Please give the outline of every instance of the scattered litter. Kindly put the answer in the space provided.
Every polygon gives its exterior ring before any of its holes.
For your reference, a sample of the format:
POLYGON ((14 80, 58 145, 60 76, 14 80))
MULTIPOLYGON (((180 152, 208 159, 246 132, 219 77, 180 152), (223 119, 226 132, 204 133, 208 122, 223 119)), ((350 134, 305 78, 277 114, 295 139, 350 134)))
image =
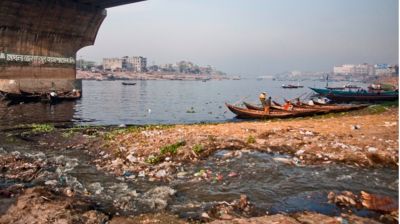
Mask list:
POLYGON ((88 186, 91 191, 98 195, 99 194, 101 194, 104 189, 99 182, 94 182, 96 183, 93 183, 88 186))
POLYGON ((275 161, 280 162, 286 164, 293 165, 294 163, 292 159, 284 158, 280 157, 276 157, 272 159, 275 161))
POLYGON ((351 125, 351 130, 356 130, 361 129, 361 126, 359 125, 351 125))
POLYGON ((374 147, 369 147, 368 146, 367 151, 371 153, 376 153, 378 149, 374 147))
POLYGON ((57 185, 58 181, 56 180, 49 180, 45 182, 45 185, 50 185, 54 186, 57 185))
POLYGON ((187 174, 187 172, 183 172, 185 171, 181 172, 178 172, 177 174, 177 178, 181 178, 180 179, 184 178, 187 174))
POLYGON ((167 174, 166 170, 162 169, 162 170, 157 171, 155 175, 157 178, 163 178, 167 176, 167 174))
POLYGON ((367 208, 373 210, 385 212, 391 212, 398 211, 398 203, 397 199, 390 198, 390 197, 372 194, 366 193, 368 192, 361 191, 361 193, 362 205, 367 208))
POLYGON ((232 173, 231 171, 228 175, 228 177, 236 177, 239 175, 237 173, 232 171, 232 173))
POLYGON ((133 156, 135 155, 130 154, 126 157, 128 161, 132 163, 136 163, 138 161, 137 158, 138 157, 133 156))
POLYGON ((145 171, 140 171, 138 175, 138 177, 145 177, 146 176, 145 171))

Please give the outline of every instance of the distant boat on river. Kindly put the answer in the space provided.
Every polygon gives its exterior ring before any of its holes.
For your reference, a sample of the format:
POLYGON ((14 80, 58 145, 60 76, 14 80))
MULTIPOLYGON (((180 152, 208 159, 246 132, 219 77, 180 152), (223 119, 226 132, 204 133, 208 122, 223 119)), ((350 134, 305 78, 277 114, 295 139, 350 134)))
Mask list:
POLYGON ((124 82, 122 82, 122 85, 136 85, 136 83, 124 82))
POLYGON ((287 84, 282 84, 282 86, 280 87, 285 88, 291 89, 298 88, 302 88, 305 86, 299 85, 294 85, 290 84, 286 85, 287 84))

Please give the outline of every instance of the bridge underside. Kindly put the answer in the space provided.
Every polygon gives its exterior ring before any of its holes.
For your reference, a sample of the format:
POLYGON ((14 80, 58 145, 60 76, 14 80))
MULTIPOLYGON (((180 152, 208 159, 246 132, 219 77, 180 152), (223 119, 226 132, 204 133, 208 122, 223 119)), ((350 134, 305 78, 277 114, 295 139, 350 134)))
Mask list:
POLYGON ((106 16, 105 8, 135 2, 139 0, 0 0, 0 91, 11 92, 20 92, 20 90, 28 92, 46 92, 52 90, 59 90, 68 91, 80 87, 76 80, 76 52, 83 47, 93 45, 99 28, 106 16))

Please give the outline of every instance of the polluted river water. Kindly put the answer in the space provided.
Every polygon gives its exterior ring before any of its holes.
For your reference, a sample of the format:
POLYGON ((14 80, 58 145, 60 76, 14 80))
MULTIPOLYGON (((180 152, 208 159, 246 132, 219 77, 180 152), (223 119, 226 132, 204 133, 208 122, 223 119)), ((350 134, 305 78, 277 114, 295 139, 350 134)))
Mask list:
MULTIPOLYGON (((284 163, 289 156, 277 153, 269 153, 259 152, 249 149, 244 149, 233 152, 229 150, 218 150, 207 158, 195 164, 181 166, 178 171, 186 174, 169 180, 159 181, 150 181, 145 177, 126 175, 118 177, 99 170, 91 161, 91 156, 78 149, 50 150, 37 144, 30 144, 29 140, 19 138, 9 141, 10 135, 2 135, 3 144, 0 151, 0 156, 12 155, 29 160, 42 161, 50 166, 36 174, 36 180, 18 183, 28 187, 39 186, 66 187, 77 193, 84 195, 94 201, 98 209, 114 215, 135 215, 152 212, 167 211, 189 220, 200 220, 204 212, 210 211, 216 204, 232 202, 244 194, 251 200, 252 209, 245 215, 249 217, 269 214, 311 211, 333 216, 341 213, 341 208, 327 202, 327 195, 330 191, 339 192, 345 190, 355 192, 365 191, 394 198, 398 198, 398 175, 397 170, 388 168, 363 168, 338 164, 305 166, 284 163), (198 173, 209 173, 208 178, 199 177, 198 173)), ((353 209, 353 213, 366 217, 378 217, 379 214, 364 209, 353 209)), ((18 182, 2 177, 0 187, 5 188, 18 182)), ((2 213, 15 201, 1 198, 2 202, 2 213)))

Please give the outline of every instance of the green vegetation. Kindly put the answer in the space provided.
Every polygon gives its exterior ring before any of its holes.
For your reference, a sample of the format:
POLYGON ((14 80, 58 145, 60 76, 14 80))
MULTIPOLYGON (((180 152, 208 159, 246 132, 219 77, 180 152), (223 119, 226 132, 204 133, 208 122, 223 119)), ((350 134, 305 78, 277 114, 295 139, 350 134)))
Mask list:
POLYGON ((254 136, 250 135, 249 135, 246 142, 248 143, 246 144, 252 144, 256 143, 256 140, 254 136))
POLYGON ((116 136, 117 136, 121 134, 125 134, 127 131, 124 129, 116 129, 105 133, 103 137, 105 141, 106 140, 114 140, 116 136))
POLYGON ((204 149, 203 145, 199 144, 195 144, 193 147, 193 149, 192 149, 194 153, 198 155, 198 154, 202 153, 204 149))
POLYGON ((388 110, 389 109, 385 106, 381 105, 373 105, 368 107, 368 112, 369 112, 373 114, 377 114, 382 113, 388 110))
POLYGON ((67 138, 68 138, 72 137, 75 132, 73 132, 75 131, 70 129, 67 131, 62 133, 62 137, 67 138))
POLYGON ((393 91, 393 90, 395 87, 391 84, 381 83, 383 84, 380 84, 382 89, 386 91, 393 91))
POLYGON ((389 102, 384 102, 380 104, 372 105, 367 108, 368 112, 372 113, 373 114, 377 114, 382 113, 390 109, 391 108, 398 107, 398 101, 387 101, 389 102))
POLYGON ((185 112, 187 113, 195 113, 195 111, 193 107, 190 108, 190 109, 185 112))
POLYGON ((160 151, 161 155, 170 154, 172 155, 177 154, 178 148, 185 145, 187 143, 184 141, 180 141, 174 144, 168 145, 161 148, 160 147, 160 151))
POLYGON ((147 158, 144 161, 148 163, 154 165, 162 161, 166 155, 173 155, 177 154, 178 150, 178 148, 183 146, 187 144, 185 143, 187 142, 183 141, 176 142, 178 143, 167 145, 165 146, 160 148, 160 155, 151 155, 147 158))
POLYGON ((31 126, 33 134, 34 133, 46 133, 51 132, 55 129, 53 125, 51 124, 32 124, 31 126))
POLYGON ((161 161, 161 157, 159 156, 150 155, 147 159, 146 157, 145 163, 146 162, 150 164, 154 165, 160 162, 161 161))

